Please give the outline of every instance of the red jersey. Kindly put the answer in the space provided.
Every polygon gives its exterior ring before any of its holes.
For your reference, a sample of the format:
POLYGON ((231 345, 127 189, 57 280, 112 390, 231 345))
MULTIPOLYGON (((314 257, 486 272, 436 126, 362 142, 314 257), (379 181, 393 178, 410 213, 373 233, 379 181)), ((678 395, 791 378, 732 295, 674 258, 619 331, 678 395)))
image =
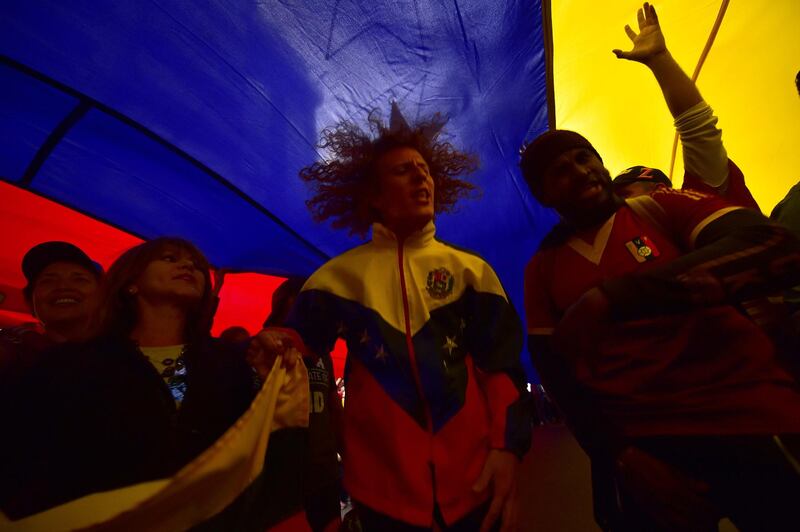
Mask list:
POLYGON ((731 204, 753 209, 760 212, 760 209, 746 185, 742 171, 738 167, 734 162, 728 159, 728 177, 726 191, 723 193, 707 184, 699 177, 687 171, 684 175, 684 179, 682 190, 692 190, 706 193, 712 195, 719 195, 731 204))
MULTIPOLYGON (((746 185, 742 172, 734 162, 728 159, 728 172, 727 186, 724 193, 706 183, 700 178, 690 172, 685 172, 682 190, 692 190, 720 196, 730 203, 752 209, 760 212, 760 209, 746 185)), ((778 331, 785 326, 789 311, 783 301, 780 292, 772 295, 741 303, 742 308, 756 324, 768 331, 778 331)))
MULTIPOLYGON (((692 434, 764 434, 800 431, 800 393, 795 382, 775 361, 773 345, 760 328, 728 305, 694 310, 686 313, 611 325, 604 338, 597 338, 597 350, 581 358, 574 367, 577 379, 595 393, 600 407, 629 436, 692 434)), ((630 200, 599 228, 565 238, 560 242, 546 242, 527 266, 525 277, 525 302, 529 334, 550 335, 565 311, 589 289, 610 278, 646 270, 676 258, 693 248, 698 233, 712 221, 736 208, 719 198, 696 192, 660 188, 650 195, 630 200)))

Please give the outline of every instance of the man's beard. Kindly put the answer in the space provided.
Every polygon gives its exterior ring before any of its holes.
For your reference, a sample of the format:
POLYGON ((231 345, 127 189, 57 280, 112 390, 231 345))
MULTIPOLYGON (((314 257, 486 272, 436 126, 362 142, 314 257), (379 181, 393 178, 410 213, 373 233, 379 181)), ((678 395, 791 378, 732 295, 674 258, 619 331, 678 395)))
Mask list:
POLYGON ((604 222, 624 204, 624 200, 614 193, 610 177, 607 172, 598 180, 603 190, 603 198, 596 203, 582 206, 579 203, 564 216, 566 222, 573 227, 577 229, 591 228, 604 222))

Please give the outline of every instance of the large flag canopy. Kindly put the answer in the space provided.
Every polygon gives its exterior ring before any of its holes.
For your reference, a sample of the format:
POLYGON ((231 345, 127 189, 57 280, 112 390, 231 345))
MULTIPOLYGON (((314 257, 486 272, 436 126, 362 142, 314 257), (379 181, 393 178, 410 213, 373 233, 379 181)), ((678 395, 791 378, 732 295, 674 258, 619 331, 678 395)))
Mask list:
MULTIPOLYGON (((46 198, 140 238, 177 234, 195 241, 217 267, 278 275, 309 274, 325 260, 358 243, 357 239, 312 221, 303 203, 309 197, 296 172, 323 155, 316 147, 319 131, 344 118, 362 122, 374 107, 386 114, 395 100, 409 119, 440 112, 451 118, 447 128, 454 144, 480 154, 481 167, 474 177, 483 194, 462 203, 459 211, 438 218, 439 237, 478 251, 493 264, 520 311, 523 267, 556 217, 532 199, 517 169, 519 146, 553 124, 580 131, 594 142, 612 173, 637 163, 669 169, 672 140, 671 120, 655 84, 644 67, 615 59, 609 50, 628 47, 623 24, 634 24, 638 2, 539 1, 433 0, 365 0, 92 2, 4 1, 0 10, 0 171, 4 237, 25 248, 10 224, 58 227, 60 222, 25 204, 46 198)), ((800 151, 792 148, 800 136, 797 96, 792 85, 800 43, 788 29, 800 22, 800 3, 782 0, 759 6, 751 2, 665 0, 657 6, 669 44, 684 67, 692 73, 723 6, 727 8, 698 80, 702 91, 720 116, 730 154, 743 168, 757 200, 767 212, 797 178, 800 151)), ((0 273, 17 271, 20 254, 0 253, 0 273)), ((107 244, 117 254, 124 237, 107 244)))
MULTIPOLYGON (((717 115, 729 156, 743 169, 747 184, 763 212, 767 214, 800 178, 800 99, 793 80, 800 69, 800 40, 792 29, 800 25, 800 2, 789 0, 758 2, 742 0, 655 0, 654 4, 671 53, 690 76, 696 74, 698 87, 717 115)), ((652 75, 641 65, 615 59, 612 48, 630 49, 630 43, 623 30, 625 23, 636 29, 636 11, 642 1, 591 2, 587 0, 552 0, 552 17, 555 114, 558 127, 579 131, 593 142, 613 175, 635 164, 659 168, 669 173, 674 135, 672 120, 652 75)), ((682 182, 682 165, 679 148, 672 173, 676 186, 682 182)))
POLYGON ((541 11, 537 2, 300 1, 296 2, 50 2, 44 1, 5 3, 0 18, 0 76, 2 80, 0 174, 5 181, 68 206, 144 238, 173 233, 194 240, 218 267, 283 275, 311 273, 326 260, 359 242, 311 220, 304 204, 308 194, 296 172, 323 155, 315 148, 320 129, 344 118, 362 122, 374 107, 386 114, 395 100, 409 119, 439 111, 449 117, 453 143, 479 153, 482 163, 475 179, 483 191, 481 198, 465 202, 457 214, 440 217, 438 224, 441 237, 481 252, 496 266, 511 293, 520 294, 523 265, 552 218, 531 199, 515 167, 521 140, 545 129, 547 120, 541 11))

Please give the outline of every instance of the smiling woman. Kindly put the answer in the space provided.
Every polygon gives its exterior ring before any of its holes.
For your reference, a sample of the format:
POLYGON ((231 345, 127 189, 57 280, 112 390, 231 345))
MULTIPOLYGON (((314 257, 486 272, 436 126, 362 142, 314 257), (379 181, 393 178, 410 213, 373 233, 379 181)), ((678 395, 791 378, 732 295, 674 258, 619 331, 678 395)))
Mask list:
POLYGON ((209 277, 209 262, 191 242, 175 238, 160 238, 131 248, 112 264, 102 284, 94 339, 84 344, 67 344, 52 351, 30 379, 30 389, 38 392, 27 397, 25 426, 15 427, 20 436, 15 442, 15 468, 24 468, 26 473, 12 494, 4 495, 3 509, 11 518, 19 518, 94 492, 103 491, 150 480, 168 477, 211 445, 247 409, 255 392, 253 375, 244 358, 235 348, 211 338, 209 332, 215 303, 209 277))
POLYGON ((159 238, 134 247, 123 254, 109 269, 106 281, 102 288, 97 325, 97 334, 101 336, 116 335, 128 336, 145 346, 167 343, 178 344, 186 343, 194 337, 208 335, 212 317, 214 303, 209 274, 210 265, 204 255, 190 242, 177 238, 159 238))

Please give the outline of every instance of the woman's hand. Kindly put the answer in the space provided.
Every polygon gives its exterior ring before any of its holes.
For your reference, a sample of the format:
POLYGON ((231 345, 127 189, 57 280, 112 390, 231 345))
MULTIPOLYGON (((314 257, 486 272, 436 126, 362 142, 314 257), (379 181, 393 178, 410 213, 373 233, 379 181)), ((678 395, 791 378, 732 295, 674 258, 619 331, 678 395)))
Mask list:
POLYGON ((262 380, 266 380, 278 356, 282 357, 281 366, 291 370, 297 362, 297 355, 299 346, 295 346, 292 336, 280 330, 267 328, 263 330, 253 337, 247 350, 246 357, 248 362, 256 371, 262 380))

